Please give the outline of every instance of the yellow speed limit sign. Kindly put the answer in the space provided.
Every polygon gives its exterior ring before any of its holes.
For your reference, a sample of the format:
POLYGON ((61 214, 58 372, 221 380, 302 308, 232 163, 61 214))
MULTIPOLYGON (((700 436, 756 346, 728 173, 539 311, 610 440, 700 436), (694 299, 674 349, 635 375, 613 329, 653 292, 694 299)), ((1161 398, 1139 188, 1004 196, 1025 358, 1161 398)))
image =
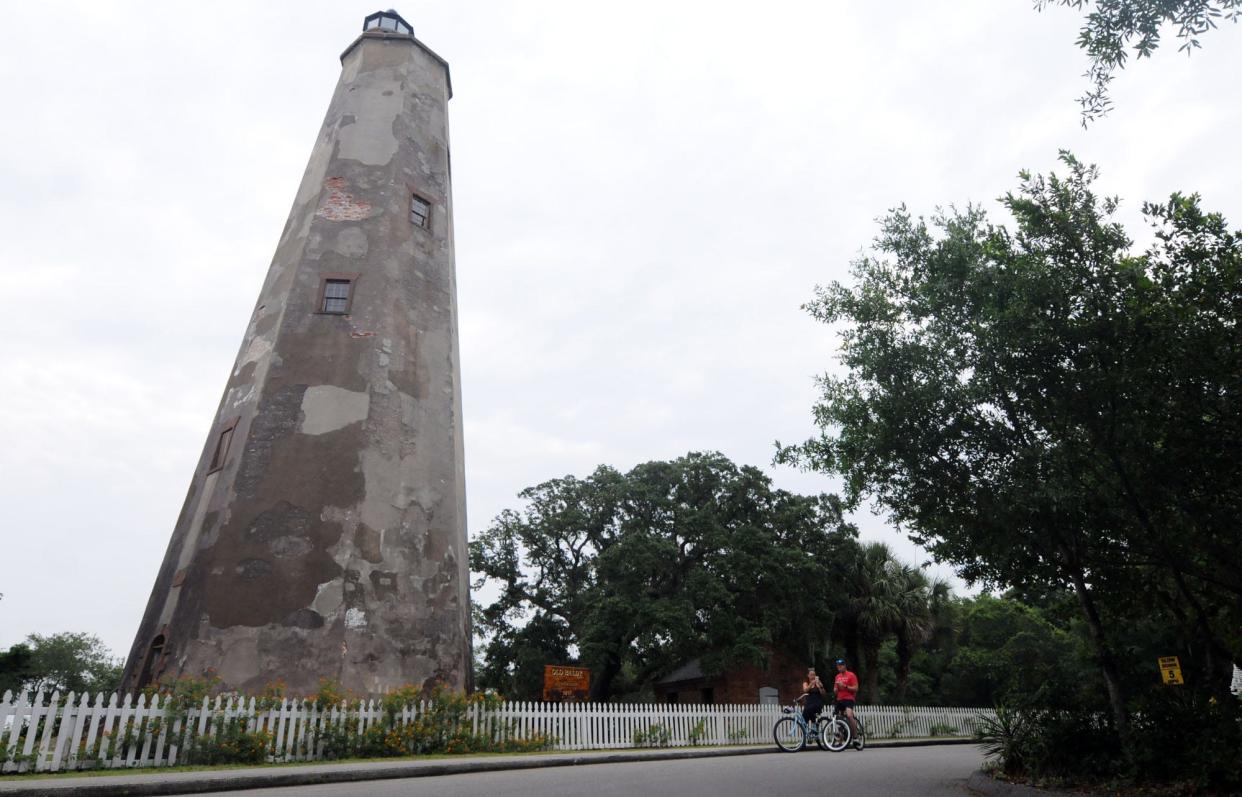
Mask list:
POLYGON ((1173 685, 1179 685, 1184 683, 1178 657, 1173 656, 1171 657, 1160 657, 1158 660, 1162 675, 1163 683, 1173 685))

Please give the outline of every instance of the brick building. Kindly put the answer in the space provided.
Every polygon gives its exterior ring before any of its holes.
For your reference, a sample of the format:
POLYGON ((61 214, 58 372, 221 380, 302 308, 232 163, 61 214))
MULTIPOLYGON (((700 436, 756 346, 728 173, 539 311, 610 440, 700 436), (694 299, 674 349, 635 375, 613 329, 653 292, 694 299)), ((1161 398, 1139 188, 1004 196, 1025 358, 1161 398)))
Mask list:
POLYGON ((655 695, 657 702, 719 704, 789 703, 799 696, 809 662, 779 650, 771 650, 762 666, 749 663, 739 664, 718 675, 709 675, 704 672, 700 659, 694 659, 680 666, 655 684, 655 695))

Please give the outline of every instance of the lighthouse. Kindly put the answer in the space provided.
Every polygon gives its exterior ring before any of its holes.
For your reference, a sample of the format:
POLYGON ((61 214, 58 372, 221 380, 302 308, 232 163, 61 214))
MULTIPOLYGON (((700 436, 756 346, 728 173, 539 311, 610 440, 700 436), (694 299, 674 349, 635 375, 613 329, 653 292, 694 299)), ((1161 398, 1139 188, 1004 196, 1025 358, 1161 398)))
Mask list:
POLYGON ((377 694, 403 685, 470 688, 470 613, 459 354, 447 105, 452 93, 448 64, 420 41, 400 14, 387 10, 366 17, 361 33, 340 56, 342 71, 207 437, 126 665, 123 688, 131 690, 179 676, 215 674, 230 688, 252 691, 281 678, 293 693, 309 693, 326 677, 359 694, 377 694))

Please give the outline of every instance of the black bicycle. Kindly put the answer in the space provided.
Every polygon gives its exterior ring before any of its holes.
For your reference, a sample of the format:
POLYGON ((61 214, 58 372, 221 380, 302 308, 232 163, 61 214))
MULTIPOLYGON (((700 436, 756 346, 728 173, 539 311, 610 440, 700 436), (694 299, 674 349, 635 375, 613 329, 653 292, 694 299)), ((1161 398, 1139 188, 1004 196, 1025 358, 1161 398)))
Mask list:
POLYGON ((863 750, 866 743, 865 725, 856 712, 853 719, 857 729, 857 735, 851 731, 849 720, 846 718, 844 710, 834 706, 830 728, 832 735, 825 742, 826 748, 833 751, 840 751, 851 745, 858 750, 863 750))

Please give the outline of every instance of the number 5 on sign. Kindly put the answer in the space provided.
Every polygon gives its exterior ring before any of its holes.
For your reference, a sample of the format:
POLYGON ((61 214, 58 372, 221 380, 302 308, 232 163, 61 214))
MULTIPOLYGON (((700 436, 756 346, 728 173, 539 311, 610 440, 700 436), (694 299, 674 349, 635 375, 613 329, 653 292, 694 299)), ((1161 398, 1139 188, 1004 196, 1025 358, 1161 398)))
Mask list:
POLYGON ((1179 685, 1184 683, 1178 657, 1173 656, 1171 657, 1160 657, 1158 660, 1162 675, 1163 683, 1171 685, 1179 685))

